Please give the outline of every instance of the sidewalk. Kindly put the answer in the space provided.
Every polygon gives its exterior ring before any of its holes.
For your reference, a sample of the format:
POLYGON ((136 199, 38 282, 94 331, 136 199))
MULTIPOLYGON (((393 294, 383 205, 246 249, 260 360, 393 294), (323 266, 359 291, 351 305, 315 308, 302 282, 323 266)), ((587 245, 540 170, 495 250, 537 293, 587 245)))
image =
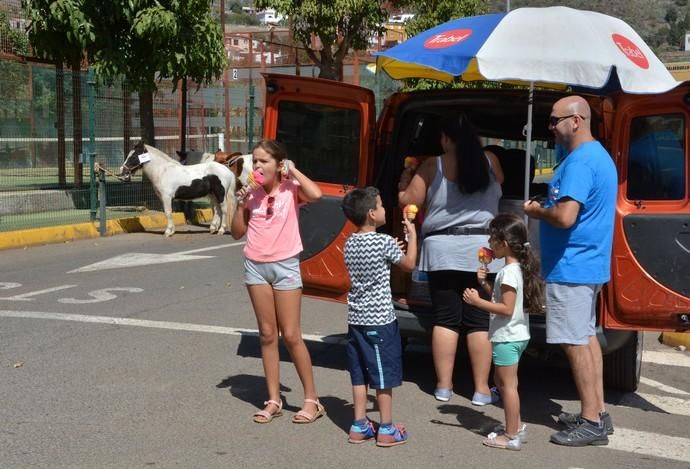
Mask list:
MULTIPOLYGON (((4 232, 0 232, 0 250, 22 248, 40 245, 65 242, 100 237, 99 221, 75 224, 61 225, 4 232)), ((126 233, 165 229, 167 222, 165 215, 159 212, 148 212, 137 216, 107 220, 106 231, 106 236, 111 236, 126 233)), ((195 209, 192 223, 197 224, 210 223, 212 216, 212 209, 195 209)), ((186 223, 184 212, 173 212, 173 221, 174 225, 182 225, 186 223)))

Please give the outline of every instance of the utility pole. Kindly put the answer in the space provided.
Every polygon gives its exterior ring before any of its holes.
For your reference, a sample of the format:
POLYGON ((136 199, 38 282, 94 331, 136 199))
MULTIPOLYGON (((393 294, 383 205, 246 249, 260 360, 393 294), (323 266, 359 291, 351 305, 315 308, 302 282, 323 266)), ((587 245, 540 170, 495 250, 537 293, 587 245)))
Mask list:
POLYGON ((225 17, 225 0, 220 0, 221 16, 221 25, 226 62, 226 66, 223 75, 224 103, 224 130, 223 134, 224 138, 223 143, 223 151, 230 152, 230 101, 229 78, 229 62, 227 61, 228 51, 226 44, 225 17))

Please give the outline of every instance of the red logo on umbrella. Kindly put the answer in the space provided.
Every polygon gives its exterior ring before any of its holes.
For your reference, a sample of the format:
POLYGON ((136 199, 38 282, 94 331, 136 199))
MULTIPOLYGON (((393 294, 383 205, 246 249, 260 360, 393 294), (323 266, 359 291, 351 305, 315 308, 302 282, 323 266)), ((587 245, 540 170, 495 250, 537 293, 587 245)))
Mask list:
POLYGON ((437 49, 450 47, 464 41, 472 35, 473 31, 470 29, 457 29, 444 32, 439 34, 435 34, 424 42, 424 47, 428 49, 437 49))
POLYGON ((612 34, 612 39, 616 45, 623 53, 626 57, 639 67, 643 69, 649 69, 649 63, 647 58, 637 45, 627 38, 619 34, 612 34))

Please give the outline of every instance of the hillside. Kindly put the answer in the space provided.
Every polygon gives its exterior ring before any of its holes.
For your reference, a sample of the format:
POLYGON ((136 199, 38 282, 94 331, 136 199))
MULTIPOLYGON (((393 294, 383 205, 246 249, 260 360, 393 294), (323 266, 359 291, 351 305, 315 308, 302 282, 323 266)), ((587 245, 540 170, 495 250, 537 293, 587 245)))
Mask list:
MULTIPOLYGON (((667 52, 683 50, 685 31, 690 28, 690 9, 688 0, 546 0, 510 0, 511 9, 528 6, 536 7, 561 5, 579 9, 596 11, 620 18, 632 26, 657 54, 662 55, 667 52)), ((506 0, 489 0, 491 11, 506 10, 506 0)))

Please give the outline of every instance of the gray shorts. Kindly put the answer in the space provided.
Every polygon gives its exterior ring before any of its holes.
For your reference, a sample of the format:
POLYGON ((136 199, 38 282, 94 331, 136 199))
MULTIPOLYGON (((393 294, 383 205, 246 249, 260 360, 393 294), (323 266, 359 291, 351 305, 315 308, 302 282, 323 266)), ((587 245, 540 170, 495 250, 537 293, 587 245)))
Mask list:
POLYGON ((244 265, 244 269, 245 273, 244 278, 245 285, 271 285, 274 290, 292 290, 302 288, 302 282, 298 257, 293 257, 281 261, 269 262, 258 262, 245 258, 244 265))
POLYGON ((596 335, 596 304, 598 293, 601 288, 601 284, 546 283, 546 343, 555 344, 586 345, 589 341, 589 337, 596 335))

